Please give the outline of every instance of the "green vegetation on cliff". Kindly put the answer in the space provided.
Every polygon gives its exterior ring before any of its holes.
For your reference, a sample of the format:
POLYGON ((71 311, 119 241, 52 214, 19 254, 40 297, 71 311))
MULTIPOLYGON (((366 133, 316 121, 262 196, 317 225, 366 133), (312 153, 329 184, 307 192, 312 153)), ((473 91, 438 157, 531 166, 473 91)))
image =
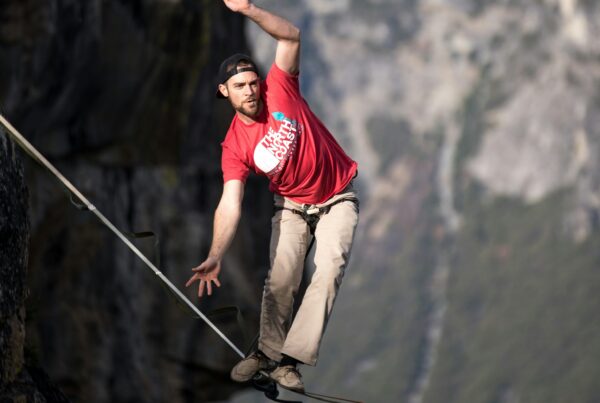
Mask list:
POLYGON ((573 243, 565 233, 561 214, 568 199, 567 193, 562 191, 535 205, 526 205, 510 199, 495 199, 488 202, 471 195, 464 207, 464 226, 456 240, 456 253, 448 289, 448 310, 437 362, 425 402, 545 402, 596 402, 600 400, 597 380, 600 375, 597 358, 600 353, 600 324, 598 320, 600 272, 600 251, 597 246, 600 240, 598 234, 579 244, 573 243))

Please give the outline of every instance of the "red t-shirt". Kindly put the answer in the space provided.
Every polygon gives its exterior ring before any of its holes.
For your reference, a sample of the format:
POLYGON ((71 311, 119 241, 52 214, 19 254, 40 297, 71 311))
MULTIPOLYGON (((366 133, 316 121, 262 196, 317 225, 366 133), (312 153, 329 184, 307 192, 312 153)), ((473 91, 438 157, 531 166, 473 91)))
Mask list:
POLYGON ((263 102, 263 108, 256 121, 250 124, 245 123, 235 115, 222 145, 222 166, 224 181, 238 179, 244 182, 252 170, 269 178, 271 191, 300 203, 313 204, 322 203, 345 188, 356 173, 357 165, 342 149, 328 130, 310 109, 300 93, 298 75, 290 75, 273 64, 266 78, 261 84, 261 95, 263 102))

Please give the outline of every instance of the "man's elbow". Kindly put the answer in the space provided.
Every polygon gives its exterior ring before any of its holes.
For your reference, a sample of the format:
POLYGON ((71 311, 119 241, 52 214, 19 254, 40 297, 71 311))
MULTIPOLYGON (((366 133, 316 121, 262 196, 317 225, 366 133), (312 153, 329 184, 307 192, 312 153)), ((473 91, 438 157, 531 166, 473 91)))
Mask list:
POLYGON ((288 40, 292 42, 295 42, 300 43, 301 39, 301 32, 300 28, 296 27, 297 26, 292 26, 290 32, 288 40))

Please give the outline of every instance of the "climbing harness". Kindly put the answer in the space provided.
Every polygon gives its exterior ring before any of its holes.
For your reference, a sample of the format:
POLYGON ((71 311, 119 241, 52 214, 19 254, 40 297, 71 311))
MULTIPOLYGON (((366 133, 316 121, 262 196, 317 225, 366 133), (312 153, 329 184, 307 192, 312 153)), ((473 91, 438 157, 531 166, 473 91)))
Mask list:
MULTIPOLYGON (((242 358, 246 356, 235 344, 172 283, 128 238, 138 238, 155 236, 152 232, 127 233, 119 230, 67 179, 21 134, 0 113, 0 126, 4 128, 7 134, 33 159, 53 174, 69 192, 71 201, 78 209, 90 211, 142 260, 145 265, 159 278, 168 291, 174 295, 179 303, 191 310, 196 317, 201 319, 242 358)), ((301 215, 309 226, 313 235, 317 224, 321 216, 327 213, 333 205, 346 201, 352 201, 358 206, 358 200, 354 198, 342 198, 330 204, 320 208, 316 207, 304 206, 303 210, 298 210, 281 207, 277 209, 285 209, 301 215)), ((276 402, 295 403, 299 402, 278 399, 279 392, 275 381, 271 379, 267 373, 261 371, 252 382, 252 387, 264 393, 267 398, 276 402)), ((309 392, 289 391, 320 401, 337 403, 341 402, 362 403, 357 401, 309 392)), ((236 307, 227 307, 212 313, 219 314, 230 312, 237 309, 238 323, 242 322, 239 311, 236 307)))
POLYGON ((275 212, 283 210, 290 211, 302 217, 302 218, 309 227, 311 235, 314 235, 316 230, 317 225, 321 217, 329 212, 332 207, 337 204, 348 201, 354 203, 358 210, 359 206, 359 202, 357 198, 353 197, 344 197, 322 207, 317 207, 316 205, 304 204, 302 205, 302 209, 297 209, 280 206, 275 206, 275 212))

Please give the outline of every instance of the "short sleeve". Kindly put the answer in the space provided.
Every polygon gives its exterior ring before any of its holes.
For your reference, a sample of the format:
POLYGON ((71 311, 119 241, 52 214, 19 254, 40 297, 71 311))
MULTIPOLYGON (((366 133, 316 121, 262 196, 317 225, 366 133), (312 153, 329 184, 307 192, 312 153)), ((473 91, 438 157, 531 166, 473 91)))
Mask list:
POLYGON ((300 93, 299 76, 298 74, 293 75, 281 70, 274 62, 270 69, 265 81, 269 90, 272 91, 276 89, 281 90, 291 96, 300 98, 301 97, 300 93))
POLYGON ((221 163, 223 174, 223 181, 226 182, 233 179, 238 179, 245 183, 250 171, 249 167, 238 157, 232 149, 225 144, 222 144, 222 159, 221 163))

